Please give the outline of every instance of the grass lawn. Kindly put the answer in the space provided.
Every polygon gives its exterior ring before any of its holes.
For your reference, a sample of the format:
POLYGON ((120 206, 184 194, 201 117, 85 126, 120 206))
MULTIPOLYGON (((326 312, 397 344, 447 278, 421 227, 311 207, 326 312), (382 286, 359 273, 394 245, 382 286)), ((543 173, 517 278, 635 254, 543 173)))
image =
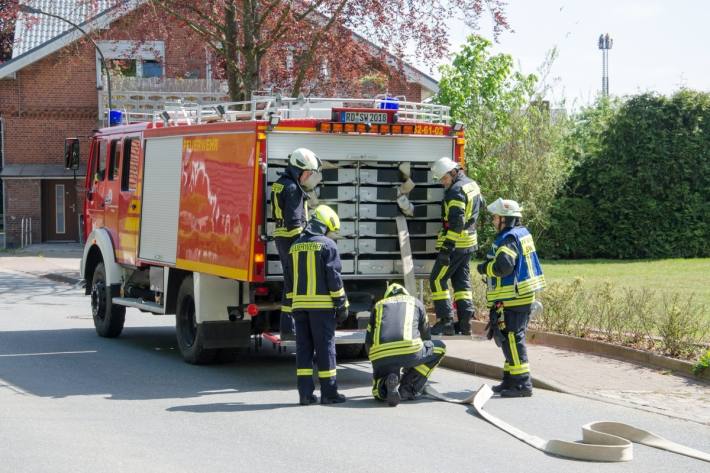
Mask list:
POLYGON ((633 260, 546 260, 542 262, 544 273, 547 280, 553 282, 569 282, 578 277, 583 278, 583 287, 592 287, 608 281, 621 287, 638 288, 646 287, 652 290, 667 293, 677 293, 689 296, 693 293, 695 302, 704 304, 710 310, 710 258, 698 259, 633 260))

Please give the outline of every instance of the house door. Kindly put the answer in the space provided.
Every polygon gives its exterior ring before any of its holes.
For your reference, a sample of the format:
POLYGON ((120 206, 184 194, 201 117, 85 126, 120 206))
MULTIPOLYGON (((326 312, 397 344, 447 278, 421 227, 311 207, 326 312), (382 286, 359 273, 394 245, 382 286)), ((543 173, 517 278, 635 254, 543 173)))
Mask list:
POLYGON ((78 241, 78 213, 75 180, 43 180, 42 185, 42 207, 43 241, 78 241))

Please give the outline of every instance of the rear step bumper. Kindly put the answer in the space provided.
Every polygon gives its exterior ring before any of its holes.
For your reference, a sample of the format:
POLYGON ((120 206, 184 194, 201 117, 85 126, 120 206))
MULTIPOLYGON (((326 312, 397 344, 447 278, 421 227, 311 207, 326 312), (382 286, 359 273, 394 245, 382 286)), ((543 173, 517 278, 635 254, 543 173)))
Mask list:
MULTIPOLYGON (((335 344, 364 344, 366 331, 364 330, 336 330, 335 335, 335 344)), ((261 337, 281 347, 296 347, 296 340, 281 340, 281 339, 278 333, 263 332, 261 337)))

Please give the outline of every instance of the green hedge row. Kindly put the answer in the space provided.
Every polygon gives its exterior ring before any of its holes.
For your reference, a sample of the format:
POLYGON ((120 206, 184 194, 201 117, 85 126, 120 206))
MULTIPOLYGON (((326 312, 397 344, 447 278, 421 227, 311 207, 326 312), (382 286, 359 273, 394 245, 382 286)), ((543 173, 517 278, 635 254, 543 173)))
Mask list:
MULTIPOLYGON (((606 128, 589 153, 579 152, 580 161, 571 176, 564 193, 553 205, 550 226, 538 245, 543 255, 549 258, 635 258, 710 257, 710 93, 683 90, 670 97, 646 94, 633 97, 618 107, 604 124, 606 128)), ((581 120, 577 126, 592 126, 589 121, 581 120)))

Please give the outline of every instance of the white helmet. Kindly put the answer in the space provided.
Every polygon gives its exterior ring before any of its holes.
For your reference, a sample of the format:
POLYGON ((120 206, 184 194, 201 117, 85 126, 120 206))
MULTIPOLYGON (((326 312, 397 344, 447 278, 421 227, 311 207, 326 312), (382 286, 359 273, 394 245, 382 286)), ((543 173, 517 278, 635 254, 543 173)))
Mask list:
POLYGON ((298 148, 289 155, 289 164, 300 170, 307 171, 320 171, 321 165, 321 161, 311 150, 304 148, 298 148))
POLYGON ((522 209, 518 203, 513 200, 508 200, 499 198, 486 207, 491 214, 506 217, 522 217, 522 209))
POLYGON ((433 164, 431 168, 432 176, 434 181, 438 182, 445 175, 451 171, 459 168, 459 165, 450 158, 448 157, 442 157, 433 164))

